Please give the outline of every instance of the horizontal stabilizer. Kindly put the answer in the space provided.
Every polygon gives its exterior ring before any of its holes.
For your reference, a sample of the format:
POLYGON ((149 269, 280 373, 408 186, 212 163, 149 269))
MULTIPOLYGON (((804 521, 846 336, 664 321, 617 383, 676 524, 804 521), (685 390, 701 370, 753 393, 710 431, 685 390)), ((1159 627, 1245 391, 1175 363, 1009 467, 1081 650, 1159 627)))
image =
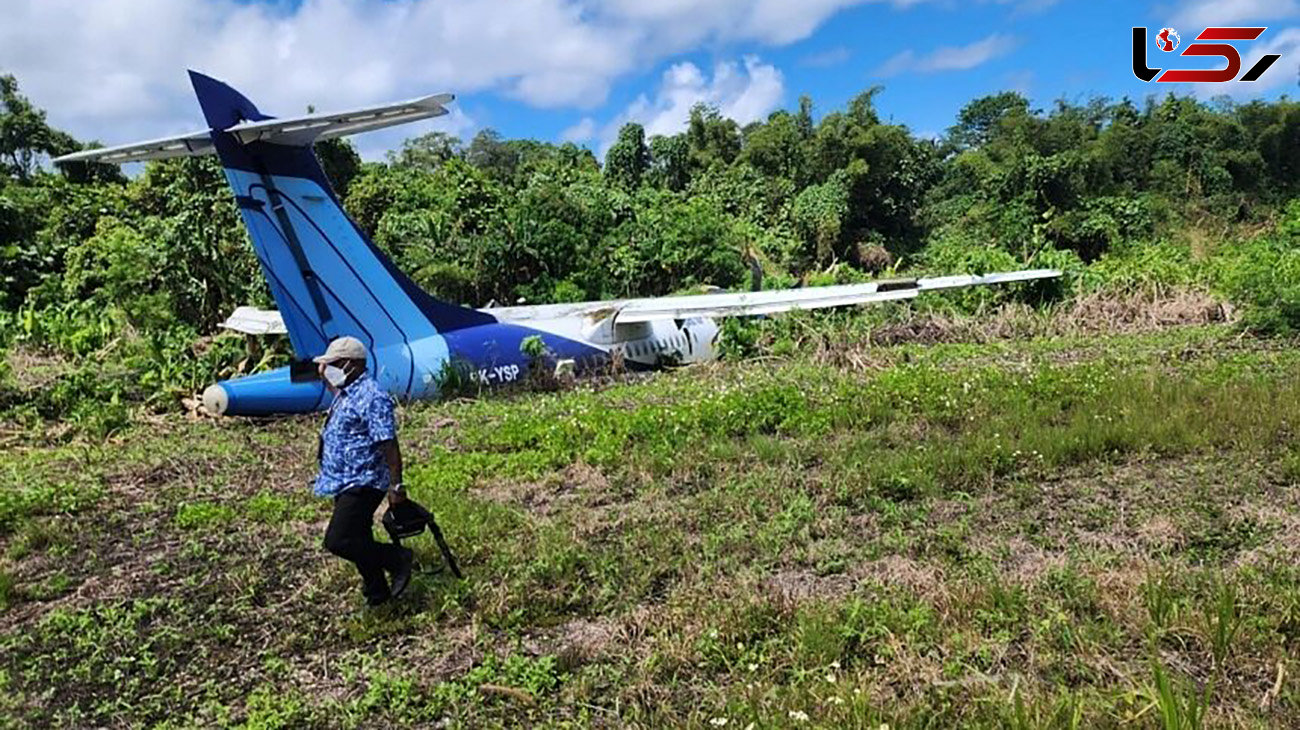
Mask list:
POLYGON ((240 123, 226 130, 244 144, 260 141, 291 146, 305 146, 316 142, 381 129, 449 114, 445 106, 454 99, 453 95, 444 93, 407 101, 343 112, 326 114, 315 114, 294 118, 240 123))
POLYGON ((224 321, 218 326, 234 331, 254 335, 287 334, 287 329, 279 312, 274 310, 263 310, 249 306, 240 306, 224 321))
POLYGON ((205 130, 179 136, 98 149, 92 149, 66 155, 54 159, 53 163, 60 164, 70 162, 92 162, 122 164, 179 157, 199 156, 214 153, 214 147, 210 133, 205 130))
MULTIPOLYGON (((293 118, 242 122, 224 130, 243 144, 261 142, 290 146, 307 146, 316 142, 446 115, 448 111, 445 106, 455 98, 450 94, 438 94, 417 99, 337 113, 312 114, 293 118)), ((87 150, 55 158, 53 163, 88 162, 122 164, 179 157, 197 156, 216 153, 210 131, 205 130, 172 137, 112 147, 87 150)))

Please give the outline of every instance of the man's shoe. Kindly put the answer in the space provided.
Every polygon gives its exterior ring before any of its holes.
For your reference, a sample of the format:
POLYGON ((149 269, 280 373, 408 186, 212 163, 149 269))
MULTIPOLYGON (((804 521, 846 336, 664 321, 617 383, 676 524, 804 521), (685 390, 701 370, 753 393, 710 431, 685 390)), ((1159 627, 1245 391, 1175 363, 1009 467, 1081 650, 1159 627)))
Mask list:
POLYGON ((392 597, 389 593, 384 595, 374 596, 368 596, 366 599, 366 605, 370 607, 376 607, 385 604, 392 597))
POLYGON ((409 548, 401 548, 401 558, 397 569, 393 571, 391 586, 391 596, 395 598, 401 595, 408 586, 411 578, 414 559, 414 552, 409 548))

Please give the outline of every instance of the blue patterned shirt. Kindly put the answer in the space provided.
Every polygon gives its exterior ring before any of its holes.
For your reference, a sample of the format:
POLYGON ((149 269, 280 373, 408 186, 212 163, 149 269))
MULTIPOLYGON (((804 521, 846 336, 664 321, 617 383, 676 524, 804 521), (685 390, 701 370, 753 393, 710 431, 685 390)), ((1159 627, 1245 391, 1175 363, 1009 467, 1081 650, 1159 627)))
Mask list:
POLYGON ((368 373, 364 373, 335 396, 320 441, 320 469, 313 492, 319 496, 333 496, 349 487, 367 487, 387 491, 390 480, 389 470, 379 443, 396 438, 395 404, 391 396, 382 390, 368 373))

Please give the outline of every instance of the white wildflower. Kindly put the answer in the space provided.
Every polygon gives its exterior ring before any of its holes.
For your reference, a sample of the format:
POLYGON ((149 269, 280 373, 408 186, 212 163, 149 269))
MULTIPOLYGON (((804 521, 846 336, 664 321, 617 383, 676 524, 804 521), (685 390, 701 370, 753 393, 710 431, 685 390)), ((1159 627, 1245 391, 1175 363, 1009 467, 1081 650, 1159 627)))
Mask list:
POLYGON ((729 719, 725 717, 715 717, 710 720, 709 723, 711 726, 718 727, 723 727, 727 725, 729 721, 729 719))
POLYGON ((789 717, 794 720, 800 722, 806 722, 810 719, 808 713, 798 710, 793 710, 788 713, 789 717))

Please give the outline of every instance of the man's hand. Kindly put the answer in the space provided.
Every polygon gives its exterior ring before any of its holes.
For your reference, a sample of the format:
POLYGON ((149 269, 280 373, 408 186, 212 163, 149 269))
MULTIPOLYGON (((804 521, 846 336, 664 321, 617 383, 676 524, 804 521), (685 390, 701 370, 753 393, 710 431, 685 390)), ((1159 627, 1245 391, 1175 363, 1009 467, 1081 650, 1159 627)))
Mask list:
POLYGON ((402 484, 403 463, 399 446, 395 438, 381 443, 380 447, 388 467, 391 487, 388 491, 389 505, 395 505, 405 501, 406 497, 402 484))

